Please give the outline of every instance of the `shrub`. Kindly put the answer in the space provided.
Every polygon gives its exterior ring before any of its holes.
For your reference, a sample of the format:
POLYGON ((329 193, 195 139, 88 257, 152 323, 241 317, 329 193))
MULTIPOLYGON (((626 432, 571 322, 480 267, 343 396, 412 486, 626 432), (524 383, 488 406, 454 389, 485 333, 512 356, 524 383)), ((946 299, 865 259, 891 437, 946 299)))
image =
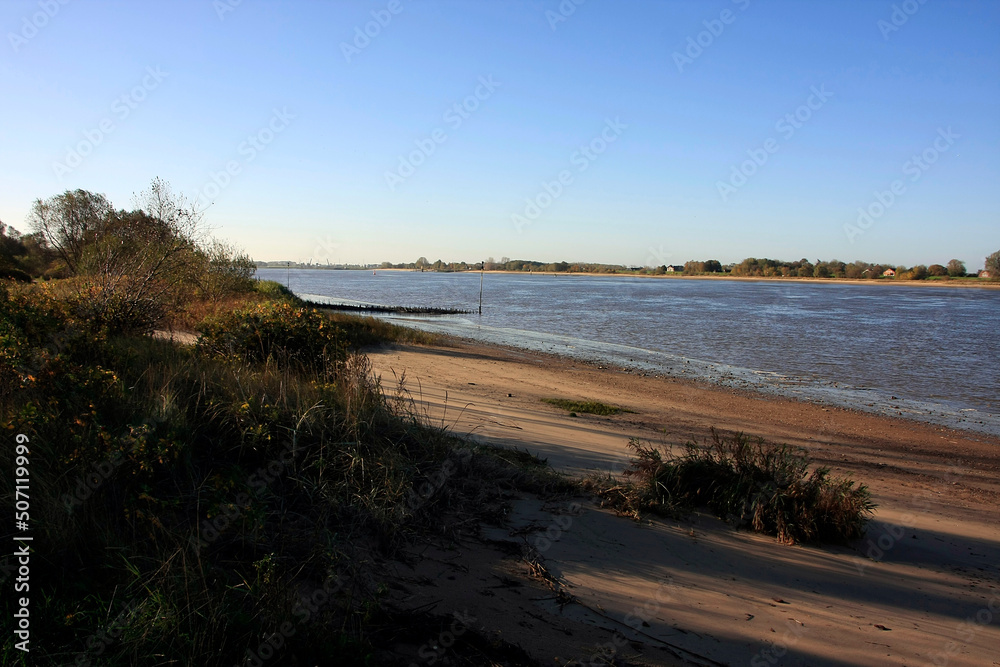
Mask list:
MULTIPOLYGON (((32 664, 78 664, 129 665, 162 662, 201 665, 244 664, 247 654, 291 618, 295 631, 275 653, 274 664, 336 664, 375 664, 375 637, 397 636, 382 607, 385 558, 412 535, 451 535, 468 529, 469 517, 482 511, 501 518, 510 489, 541 490, 555 484, 527 454, 472 448, 409 412, 402 389, 395 400, 386 397, 364 356, 348 356, 332 378, 280 363, 298 344, 327 356, 340 335, 322 314, 284 304, 251 308, 215 322, 214 343, 246 360, 240 363, 146 336, 92 336, 63 301, 76 287, 0 285, 0 431, 31 436, 31 516, 36 539, 47 546, 32 591, 32 664), (98 642, 96 638, 112 633, 116 641, 98 642), (299 619, 306 599, 308 622, 299 619)), ((0 448, 0 469, 14 470, 14 447, 0 448)), ((14 476, 0 476, 0 496, 14 498, 14 476)), ((11 634, 0 645, 0 656, 15 656, 11 634)), ((4 595, 0 611, 12 615, 14 597, 4 595)))
POLYGON ((659 450, 632 440, 629 445, 636 455, 625 475, 638 483, 633 498, 650 509, 674 512, 680 507, 707 506, 716 514, 740 527, 749 526, 755 531, 776 536, 783 543, 841 541, 860 538, 875 507, 867 487, 842 478, 831 478, 827 468, 809 469, 809 460, 804 451, 782 444, 770 443, 760 438, 752 440, 740 432, 727 441, 713 430, 711 446, 703 448, 689 442, 685 455, 664 459, 659 450))
POLYGON ((286 303, 267 302, 205 320, 198 328, 202 335, 198 343, 199 348, 215 355, 234 356, 247 361, 259 361, 274 360, 293 363, 301 367, 318 370, 343 362, 347 353, 347 341, 341 329, 331 323, 325 315, 314 309, 298 308, 286 303))
POLYGON ((300 301, 291 290, 277 281, 269 280, 257 280, 254 285, 254 291, 274 301, 284 301, 296 305, 300 305, 300 301))

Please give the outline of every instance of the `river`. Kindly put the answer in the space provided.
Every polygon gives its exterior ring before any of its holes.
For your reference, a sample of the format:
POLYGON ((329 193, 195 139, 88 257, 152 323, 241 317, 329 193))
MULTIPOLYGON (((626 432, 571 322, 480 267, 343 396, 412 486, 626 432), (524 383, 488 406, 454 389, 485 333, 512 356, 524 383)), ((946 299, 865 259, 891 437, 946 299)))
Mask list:
MULTIPOLYGON (((765 281, 658 279, 638 277, 535 274, 485 274, 482 315, 383 317, 416 328, 581 358, 640 373, 672 375, 1000 435, 1000 290, 975 288, 765 281)), ((286 282, 297 295, 317 301, 478 309, 480 274, 397 271, 352 271, 260 269, 258 277, 286 282)))

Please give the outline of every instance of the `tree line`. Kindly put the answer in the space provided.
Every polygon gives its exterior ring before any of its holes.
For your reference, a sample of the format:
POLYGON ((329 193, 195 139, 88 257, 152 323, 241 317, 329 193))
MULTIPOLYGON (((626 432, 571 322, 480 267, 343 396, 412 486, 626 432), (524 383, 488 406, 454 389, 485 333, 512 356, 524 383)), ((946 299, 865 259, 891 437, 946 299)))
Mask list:
POLYGON ((965 277, 967 273, 965 263, 957 259, 951 259, 947 264, 917 265, 912 267, 857 261, 846 263, 835 259, 827 261, 817 260, 814 264, 805 258, 792 262, 750 257, 731 267, 731 275, 740 276, 783 277, 839 278, 852 279, 877 279, 891 277, 898 280, 919 280, 931 277, 965 277))
MULTIPOLYGON (((931 278, 959 278, 968 276, 965 262, 953 258, 945 264, 918 265, 910 267, 885 263, 871 263, 858 260, 848 263, 835 259, 810 261, 804 258, 797 261, 789 261, 749 257, 738 263, 723 264, 718 260, 691 260, 682 265, 664 265, 653 267, 639 267, 613 264, 556 262, 548 263, 530 260, 514 260, 504 257, 497 261, 491 257, 479 263, 431 261, 422 256, 414 262, 395 264, 383 261, 381 268, 405 269, 442 272, 478 270, 520 272, 661 275, 671 274, 686 275, 727 275, 747 277, 794 277, 817 278, 921 280, 931 278)), ((986 270, 993 279, 1000 277, 1000 250, 986 258, 986 270)))
POLYGON ((0 277, 25 282, 40 279, 63 279, 58 288, 72 293, 71 300, 80 313, 115 330, 149 330, 172 308, 195 299, 218 300, 227 295, 246 291, 252 284, 255 268, 250 256, 231 245, 211 237, 203 230, 201 214, 182 197, 173 193, 169 184, 157 177, 145 191, 135 195, 132 209, 116 209, 104 195, 79 189, 35 201, 27 218, 31 232, 24 234, 0 222, 0 277))

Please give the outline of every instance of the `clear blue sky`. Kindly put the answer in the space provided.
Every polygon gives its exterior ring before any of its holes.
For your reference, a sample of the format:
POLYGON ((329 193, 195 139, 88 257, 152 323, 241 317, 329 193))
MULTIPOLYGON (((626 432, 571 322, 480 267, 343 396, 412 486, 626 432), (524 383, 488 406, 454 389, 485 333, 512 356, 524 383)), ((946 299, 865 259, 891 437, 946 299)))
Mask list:
POLYGON ((104 193, 122 209, 157 175, 191 198, 206 194, 206 223, 262 260, 357 262, 481 259, 485 256, 654 265, 714 257, 728 263, 749 256, 931 263, 958 257, 976 269, 1000 241, 1000 3, 933 0, 840 2, 768 1, 641 2, 588 0, 563 17, 558 0, 526 2, 409 0, 362 2, 219 0, 140 2, 0 1, 0 220, 23 230, 32 201, 78 187, 104 193), (227 187, 205 187, 232 162, 238 174, 217 176, 227 187), (420 143, 434 150, 403 166, 420 143), (875 214, 858 225, 859 207, 875 214))

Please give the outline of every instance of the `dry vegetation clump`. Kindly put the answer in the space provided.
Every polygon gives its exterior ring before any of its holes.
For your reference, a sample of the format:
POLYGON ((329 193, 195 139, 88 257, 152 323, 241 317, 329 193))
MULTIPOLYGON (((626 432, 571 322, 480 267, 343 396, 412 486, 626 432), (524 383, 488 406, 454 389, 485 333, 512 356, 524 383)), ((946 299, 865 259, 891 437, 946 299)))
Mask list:
POLYGON ((875 507, 867 487, 845 478, 832 478, 826 468, 810 469, 809 458, 803 450, 738 433, 727 440, 713 430, 711 443, 704 447, 689 443, 683 456, 665 455, 657 448, 634 439, 628 444, 635 454, 624 482, 608 478, 591 478, 586 485, 620 512, 636 518, 649 511, 678 516, 693 507, 708 507, 718 516, 737 526, 775 536, 783 543, 810 542, 841 542, 861 537, 875 507))

